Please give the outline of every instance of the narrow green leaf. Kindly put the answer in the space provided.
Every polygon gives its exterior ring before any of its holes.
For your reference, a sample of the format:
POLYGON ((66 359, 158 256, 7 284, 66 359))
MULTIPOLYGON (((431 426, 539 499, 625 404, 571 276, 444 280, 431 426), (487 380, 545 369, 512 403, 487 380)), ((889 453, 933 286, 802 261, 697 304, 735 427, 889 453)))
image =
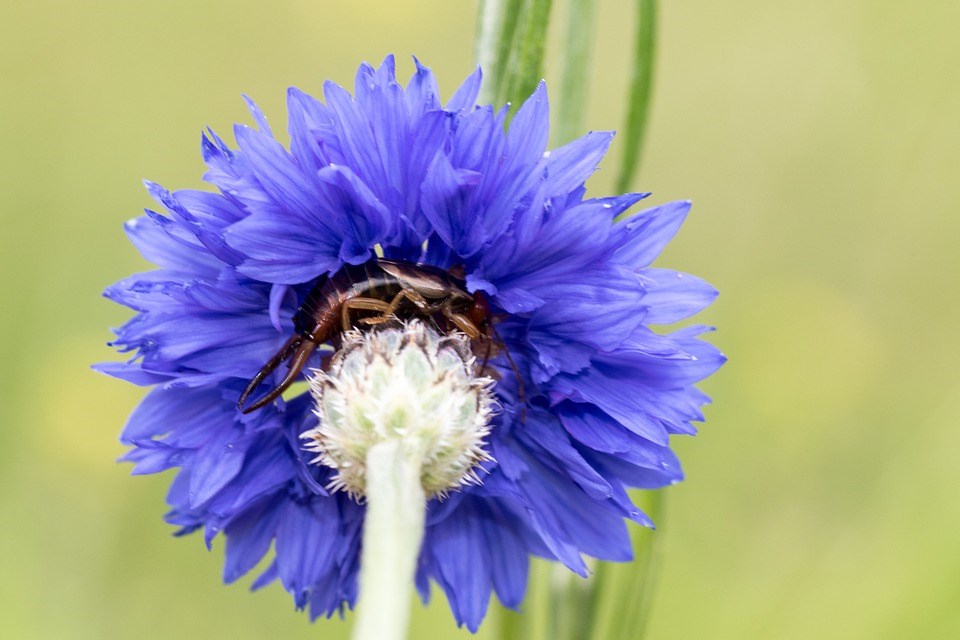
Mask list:
POLYGON ((559 91, 559 99, 554 102, 557 115, 553 129, 553 146, 559 146, 572 140, 580 134, 587 103, 590 66, 593 46, 595 17, 595 2, 591 0, 567 0, 567 12, 563 43, 562 66, 562 74, 559 91))
POLYGON ((599 563, 593 577, 595 587, 592 605, 592 626, 590 640, 641 640, 646 628, 659 572, 661 547, 664 534, 665 510, 665 495, 663 490, 644 492, 641 505, 658 527, 656 531, 634 527, 631 533, 634 552, 634 562, 624 564, 603 562, 599 563))
POLYGON ((592 598, 595 591, 592 577, 584 578, 574 573, 558 562, 552 565, 553 574, 550 581, 554 625, 549 636, 553 640, 582 640, 590 636, 590 627, 593 615, 592 598))
POLYGON ((495 636, 498 640, 525 640, 526 636, 524 626, 524 617, 518 612, 508 609, 501 605, 496 607, 495 612, 495 617, 497 628, 497 632, 495 636))
POLYGON ((543 61, 552 4, 552 0, 524 0, 516 30, 509 48, 506 70, 498 102, 510 102, 514 112, 523 101, 532 94, 543 75, 543 61))
POLYGON ((478 100, 480 104, 497 103, 504 81, 507 60, 524 0, 481 0, 479 5, 475 43, 476 59, 484 74, 484 80, 478 100))
POLYGON ((497 632, 495 637, 499 640, 565 640, 555 635, 556 623, 556 601, 552 592, 552 583, 554 563, 537 558, 531 558, 527 590, 522 606, 522 613, 513 611, 501 606, 497 607, 496 616, 497 632))
POLYGON ((644 140, 649 108, 654 59, 656 16, 656 0, 635 0, 635 9, 637 21, 633 55, 633 63, 628 100, 627 118, 623 131, 624 141, 622 161, 617 183, 617 192, 624 192, 630 190, 630 185, 638 169, 644 140))

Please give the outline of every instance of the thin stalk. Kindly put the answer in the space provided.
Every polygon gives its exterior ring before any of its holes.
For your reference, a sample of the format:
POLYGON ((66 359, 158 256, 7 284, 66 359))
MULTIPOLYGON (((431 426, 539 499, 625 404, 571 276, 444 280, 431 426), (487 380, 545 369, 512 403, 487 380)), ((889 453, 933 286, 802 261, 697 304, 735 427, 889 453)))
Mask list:
POLYGON ((499 43, 504 24, 504 10, 507 4, 507 0, 481 0, 478 11, 477 28, 475 39, 475 57, 484 74, 484 79, 478 100, 482 104, 491 103, 496 95, 495 79, 498 75, 499 63, 499 43))
POLYGON ((665 490, 646 491, 646 502, 644 510, 657 525, 658 530, 639 529, 633 534, 634 562, 626 564, 600 563, 594 575, 597 591, 594 602, 591 640, 642 640, 648 622, 661 562, 661 550, 664 533, 665 513, 665 490))
POLYGON ((557 104, 557 117, 554 129, 554 146, 565 144, 580 134, 588 100, 589 73, 593 47, 596 6, 594 0, 567 0, 567 10, 562 58, 562 73, 557 104))
POLYGON ((415 447, 398 439, 391 439, 372 446, 366 456, 366 488, 367 508, 363 531, 360 579, 360 598, 352 640, 403 640, 406 636, 409 623, 413 581, 425 529, 425 497, 421 482, 422 453, 415 447))
POLYGON ((549 637, 553 640, 581 640, 589 636, 592 614, 592 595, 595 590, 592 578, 583 578, 562 565, 556 563, 551 566, 552 621, 553 625, 549 637))
POLYGON ((476 38, 476 56, 484 74, 484 81, 478 101, 482 104, 492 104, 498 106, 510 101, 514 110, 534 91, 543 73, 543 58, 552 0, 481 0, 478 16, 476 38))
POLYGON ((543 76, 543 61, 552 4, 552 0, 524 0, 523 6, 509 51, 499 98, 505 102, 510 102, 512 106, 511 112, 515 112, 521 103, 533 93, 543 76))
POLYGON ((475 44, 475 52, 477 63, 481 68, 484 75, 484 79, 478 99, 478 104, 499 104, 503 86, 505 82, 505 71, 523 0, 481 0, 479 6, 475 44))
POLYGON ((636 30, 633 54, 633 62, 628 99, 628 112, 623 132, 625 143, 617 185, 617 192, 630 191, 630 185, 639 167, 648 117, 654 66, 656 15, 656 0, 635 0, 636 30))

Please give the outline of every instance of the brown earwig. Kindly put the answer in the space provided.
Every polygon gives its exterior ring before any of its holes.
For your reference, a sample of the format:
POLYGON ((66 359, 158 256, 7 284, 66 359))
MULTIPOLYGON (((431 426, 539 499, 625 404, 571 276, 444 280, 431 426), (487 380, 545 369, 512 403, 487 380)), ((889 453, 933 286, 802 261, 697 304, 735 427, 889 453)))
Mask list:
MULTIPOLYGON (((489 344, 495 341, 504 346, 493 326, 489 307, 483 292, 469 293, 463 280, 438 267, 384 259, 374 259, 360 265, 348 265, 331 276, 323 278, 310 290, 294 317, 295 333, 252 379, 238 399, 237 407, 245 414, 265 406, 277 398, 294 382, 316 348, 327 341, 338 342, 341 333, 353 328, 352 316, 360 312, 371 312, 378 314, 360 319, 359 323, 368 326, 417 316, 458 329, 472 340, 486 338, 489 344), (248 407, 243 406, 263 380, 289 359, 289 371, 280 383, 248 407)), ((517 368, 508 352, 504 349, 511 367, 517 368)), ((522 397, 522 382, 517 372, 522 397)))

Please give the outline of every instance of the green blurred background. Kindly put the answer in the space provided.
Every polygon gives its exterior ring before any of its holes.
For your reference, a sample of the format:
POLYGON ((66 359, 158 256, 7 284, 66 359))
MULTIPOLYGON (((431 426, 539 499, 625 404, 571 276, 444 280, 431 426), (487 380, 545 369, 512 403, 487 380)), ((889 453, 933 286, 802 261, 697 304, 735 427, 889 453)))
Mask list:
MULTIPOLYGON (((822 0, 800 3, 687 1, 662 3, 659 54, 647 148, 637 189, 654 191, 653 201, 693 198, 693 214, 660 263, 704 276, 723 292, 703 319, 720 327, 714 338, 731 360, 704 388, 716 398, 699 437, 677 442, 689 479, 670 491, 661 578, 649 638, 960 638, 960 428, 959 338, 960 216, 960 3, 944 1, 822 0)), ((171 188, 200 187, 199 131, 208 124, 227 135, 233 122, 249 120, 239 94, 254 96, 279 131, 285 128, 284 91, 290 84, 317 93, 325 77, 350 85, 357 63, 396 52, 407 77, 412 53, 436 70, 446 96, 472 68, 473 3, 442 0, 325 3, 314 0, 166 2, 13 0, 0 23, 0 305, 0 638, 345 638, 346 625, 336 620, 310 625, 277 585, 251 596, 244 585, 220 586, 222 542, 209 554, 197 536, 176 540, 161 519, 169 476, 130 478, 115 437, 143 390, 91 373, 89 363, 114 357, 104 343, 129 314, 99 297, 103 286, 145 266, 123 236, 121 223, 151 204, 139 181, 148 177, 171 188)), ((631 29, 629 2, 601 1, 587 128, 610 129, 620 126, 631 29)), ((415 608, 413 638, 442 638, 458 634, 440 597, 429 609, 415 608)), ((590 183, 593 194, 609 193, 620 148, 616 143, 603 171, 590 183)), ((553 61, 563 43, 557 35, 549 42, 553 61)), ((556 63, 546 75, 556 85, 556 63)))

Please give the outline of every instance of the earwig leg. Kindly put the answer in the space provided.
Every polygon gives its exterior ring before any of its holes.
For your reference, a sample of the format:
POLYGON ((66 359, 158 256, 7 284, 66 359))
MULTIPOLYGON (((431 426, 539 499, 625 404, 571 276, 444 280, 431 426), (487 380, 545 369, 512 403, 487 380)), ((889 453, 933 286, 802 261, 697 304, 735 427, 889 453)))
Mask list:
MULTIPOLYGON (((278 351, 257 373, 239 397, 237 404, 237 408, 242 410, 246 400, 265 378, 270 374, 299 347, 304 338, 295 333, 278 351)), ((253 409, 247 409, 244 413, 248 412, 253 409)))
POLYGON ((471 339, 476 339, 481 336, 481 332, 477 326, 468 318, 461 314, 451 312, 448 307, 441 307, 440 312, 448 319, 459 329, 471 339))
POLYGON ((351 328, 349 314, 352 310, 369 310, 385 312, 389 309, 389 304, 381 300, 365 297, 358 297, 345 300, 342 304, 342 313, 343 331, 347 331, 351 328))
POLYGON ((414 290, 407 289, 403 289, 395 295, 381 316, 362 319, 361 322, 368 325, 380 324, 391 321, 397 309, 404 299, 408 299, 422 312, 426 315, 431 309, 430 305, 423 296, 414 290))
POLYGON ((482 365, 480 368, 481 373, 485 371, 491 354, 492 346, 492 340, 488 339, 486 341, 486 348, 484 357, 482 365))
POLYGON ((302 340, 302 342, 295 350, 290 364, 288 373, 280 383, 264 396, 242 411, 245 415, 268 404, 281 395, 294 382, 314 350, 318 344, 308 340, 302 340))
POLYGON ((430 310, 430 306, 426 299, 418 292, 412 289, 403 289, 391 302, 391 306, 390 313, 394 313, 396 308, 404 298, 409 299, 421 312, 426 313, 430 310))

